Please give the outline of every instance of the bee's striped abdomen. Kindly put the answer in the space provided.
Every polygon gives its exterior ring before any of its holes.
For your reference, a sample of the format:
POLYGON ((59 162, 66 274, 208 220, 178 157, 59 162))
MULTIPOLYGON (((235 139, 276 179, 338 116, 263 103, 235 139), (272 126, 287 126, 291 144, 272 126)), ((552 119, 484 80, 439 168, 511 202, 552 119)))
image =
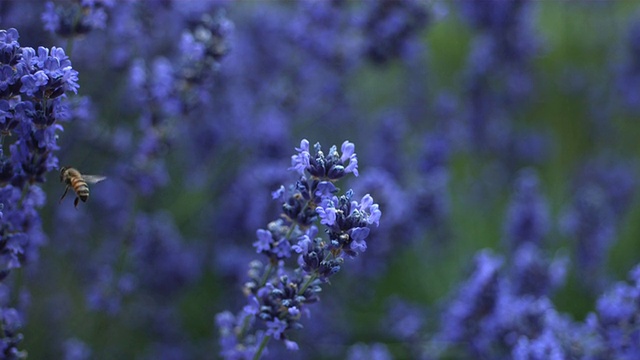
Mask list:
POLYGON ((71 178, 71 185, 74 190, 79 198, 84 202, 86 202, 89 196, 89 189, 87 184, 82 178, 74 177, 75 178, 71 178))

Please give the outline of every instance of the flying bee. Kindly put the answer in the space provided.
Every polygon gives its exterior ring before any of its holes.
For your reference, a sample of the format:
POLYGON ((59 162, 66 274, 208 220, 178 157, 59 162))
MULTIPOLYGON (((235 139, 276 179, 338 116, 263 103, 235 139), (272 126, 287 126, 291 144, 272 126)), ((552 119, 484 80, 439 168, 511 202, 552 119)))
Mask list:
POLYGON ((77 195, 74 201, 74 205, 76 209, 80 199, 81 201, 86 202, 89 196, 89 189, 88 184, 97 183, 107 178, 105 176, 93 175, 82 175, 77 169, 70 167, 62 167, 60 173, 60 181, 66 184, 66 188, 60 200, 60 203, 64 198, 71 187, 77 195))

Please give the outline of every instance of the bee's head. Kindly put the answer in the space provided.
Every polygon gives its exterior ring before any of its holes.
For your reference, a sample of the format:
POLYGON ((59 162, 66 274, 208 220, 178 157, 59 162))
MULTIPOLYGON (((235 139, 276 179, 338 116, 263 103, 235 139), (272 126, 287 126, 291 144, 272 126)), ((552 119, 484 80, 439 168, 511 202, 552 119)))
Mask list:
POLYGON ((60 182, 64 182, 65 173, 69 167, 63 166, 60 170, 60 182))

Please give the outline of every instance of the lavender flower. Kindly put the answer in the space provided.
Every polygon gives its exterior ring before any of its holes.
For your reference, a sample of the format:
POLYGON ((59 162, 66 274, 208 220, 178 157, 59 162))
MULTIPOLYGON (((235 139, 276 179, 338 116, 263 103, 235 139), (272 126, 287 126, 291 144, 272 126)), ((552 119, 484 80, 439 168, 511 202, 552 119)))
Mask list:
POLYGON ((408 190, 412 197, 413 213, 420 225, 416 226, 416 232, 420 232, 425 229, 435 236, 438 242, 443 243, 447 238, 447 221, 450 211, 450 197, 448 188, 450 179, 448 165, 451 149, 449 143, 443 134, 427 134, 424 139, 424 143, 419 166, 420 172, 419 180, 408 190))
MULTIPOLYGON (((556 268, 550 266, 542 259, 537 259, 538 263, 534 264, 521 258, 536 255, 537 247, 533 244, 529 243, 521 246, 516 254, 517 259, 511 266, 514 270, 503 273, 500 268, 502 259, 484 250, 476 255, 476 269, 469 279, 465 282, 452 302, 445 311, 440 331, 433 338, 429 348, 436 354, 441 356, 448 347, 464 351, 468 355, 482 358, 507 359, 513 356, 521 356, 525 360, 529 355, 533 359, 542 358, 555 352, 562 354, 575 352, 570 343, 576 339, 563 335, 567 328, 574 327, 555 310, 547 295, 556 284, 554 279, 556 268)), ((581 343, 575 347, 581 349, 585 346, 581 343)), ((580 330, 586 336, 588 332, 580 330)))
POLYGON ((331 183, 352 171, 357 176, 357 159, 352 142, 343 142, 341 156, 333 146, 326 157, 321 150, 320 145, 316 144, 314 157, 309 152, 309 142, 304 139, 296 150, 299 154, 292 156, 292 169, 303 175, 307 172, 311 177, 310 181, 303 176, 288 192, 280 190, 274 199, 288 198, 283 206, 284 218, 270 223, 267 229, 260 229, 255 233, 258 240, 253 243, 258 252, 266 255, 270 262, 265 265, 257 261, 252 262, 249 274, 250 280, 245 283, 244 290, 248 297, 248 303, 237 317, 227 312, 217 314, 217 324, 220 332, 221 355, 226 358, 261 357, 270 338, 281 340, 288 350, 297 350, 299 345, 287 337, 290 330, 303 327, 300 322, 302 315, 310 311, 308 305, 317 301, 321 285, 338 272, 344 262, 343 254, 354 256, 367 250, 366 240, 371 224, 379 224, 381 212, 370 195, 365 195, 360 202, 352 200, 353 194, 351 190, 339 197, 333 194, 339 190, 331 183), (318 236, 318 228, 313 224, 318 221, 325 227, 328 239, 324 240, 318 236), (296 263, 287 260, 294 254, 298 254, 296 263), (287 262, 291 263, 296 269, 288 268, 287 262), (344 163, 348 160, 348 164, 345 169, 344 163))
POLYGON ((478 253, 475 258, 475 266, 474 271, 470 278, 461 285, 458 294, 444 314, 442 320, 443 327, 437 338, 441 341, 455 343, 462 343, 469 342, 470 347, 479 346, 473 341, 482 332, 480 320, 494 311, 498 298, 499 271, 503 262, 502 258, 487 250, 478 253))
POLYGON ((225 15, 224 10, 218 10, 214 15, 208 14, 203 15, 197 20, 190 23, 188 27, 188 31, 183 32, 181 39, 180 46, 184 57, 184 61, 188 66, 183 67, 183 77, 189 83, 198 83, 206 80, 207 76, 211 74, 211 70, 216 70, 219 66, 219 62, 224 56, 228 54, 230 45, 228 41, 229 34, 233 31, 233 24, 225 15))
POLYGON ((407 302, 398 297, 392 297, 387 300, 386 309, 386 314, 381 323, 381 331, 386 335, 390 335, 393 339, 401 344, 403 349, 407 349, 407 353, 411 354, 411 358, 419 358, 421 351, 424 346, 423 334, 430 318, 427 314, 425 307, 421 304, 407 302))
POLYGON ((101 29, 105 28, 107 19, 107 10, 115 5, 113 0, 73 0, 64 5, 55 6, 53 2, 47 2, 45 11, 41 16, 45 30, 58 35, 62 37, 69 38, 85 35, 95 29, 101 29))
POLYGON ((0 60, 3 65, 7 65, 12 66, 16 65, 20 59, 22 49, 17 41, 19 37, 18 31, 14 27, 9 29, 0 31, 0 60))
POLYGON ((334 181, 338 180, 348 173, 353 173, 358 177, 358 163, 356 154, 354 152, 354 144, 346 141, 341 146, 342 155, 338 153, 335 145, 331 147, 326 158, 318 142, 314 147, 315 155, 311 155, 308 141, 304 139, 296 150, 298 154, 291 156, 292 167, 289 169, 297 171, 300 175, 304 175, 305 171, 309 173, 312 177, 327 181, 334 181))
POLYGON ((327 282, 329 278, 339 272, 344 261, 343 257, 335 257, 326 253, 325 246, 320 238, 314 238, 317 231, 316 227, 311 227, 308 232, 311 236, 307 235, 303 235, 293 249, 298 253, 301 254, 298 259, 298 263, 302 269, 307 273, 314 274, 323 282, 327 282))
POLYGON ((606 254, 616 239, 617 227, 627 210, 634 193, 635 175, 631 169, 623 163, 611 164, 601 159, 597 159, 586 164, 579 173, 573 185, 574 193, 571 205, 565 210, 561 220, 561 229, 574 240, 577 256, 577 266, 583 277, 590 279, 587 285, 591 288, 596 290, 603 285, 601 271, 606 254))
POLYGON ((76 338, 73 338, 66 340, 63 346, 63 360, 85 360, 90 359, 91 354, 91 350, 87 344, 76 338))
MULTIPOLYGON (((287 32, 293 43, 302 48, 311 61, 315 62, 317 66, 326 67, 337 72, 353 68, 359 61, 356 49, 360 44, 360 40, 354 32, 354 15, 344 3, 334 2, 303 1, 299 5, 290 26, 287 32), (309 32, 317 35, 312 37, 306 36, 309 32)), ((330 76, 329 84, 340 80, 330 76)))
POLYGON ((463 17, 478 32, 471 44, 471 50, 468 57, 467 80, 467 117, 471 140, 476 148, 503 156, 513 155, 506 146, 514 147, 513 128, 511 124, 511 118, 526 101, 533 88, 531 69, 532 59, 540 47, 532 26, 534 15, 530 1, 517 1, 505 2, 492 0, 479 2, 469 1, 459 3, 463 17))
POLYGON ((369 225, 374 224, 379 225, 379 221, 381 214, 378 204, 373 204, 373 199, 368 194, 363 197, 360 203, 351 200, 353 193, 349 191, 339 198, 335 197, 326 200, 315 209, 320 216, 322 224, 326 225, 331 243, 330 248, 344 251, 348 255, 355 257, 359 253, 366 251, 366 242, 364 241, 369 234, 369 225))
POLYGON ((600 297, 597 302, 597 323, 596 328, 598 332, 602 337, 604 342, 605 353, 612 358, 621 359, 633 359, 640 351, 640 332, 637 325, 640 320, 640 265, 633 268, 629 275, 632 284, 621 282, 617 283, 600 297))
POLYGON ((138 57, 132 62, 129 74, 131 93, 137 95, 125 100, 135 104, 140 113, 140 127, 142 132, 138 147, 132 157, 133 161, 123 165, 118 171, 127 179, 137 179, 131 183, 148 196, 169 183, 169 179, 164 155, 171 147, 178 131, 187 131, 191 126, 199 132, 199 136, 203 135, 202 126, 210 126, 199 122, 188 125, 182 124, 179 120, 190 115, 209 112, 209 99, 207 95, 211 90, 209 83, 217 73, 219 62, 227 53, 227 38, 233 27, 232 23, 225 17, 224 12, 219 10, 214 17, 207 15, 190 24, 191 31, 185 30, 180 50, 174 57, 159 56, 149 61, 138 57))
POLYGON ((521 337, 513 351, 512 355, 514 360, 538 360, 547 359, 560 360, 568 358, 562 348, 562 346, 554 334, 546 330, 542 335, 532 340, 525 337, 521 337))
POLYGON ((37 56, 33 48, 20 48, 17 42, 18 35, 16 29, 2 30, 2 38, 8 42, 1 46, 2 57, 9 61, 6 65, 16 66, 12 75, 16 80, 7 81, 13 86, 7 86, 2 95, 9 102, 9 106, 4 105, 5 119, 10 118, 20 121, 21 126, 9 123, 5 131, 14 130, 19 138, 10 148, 13 169, 17 172, 12 181, 14 185, 19 186, 27 182, 43 182, 45 173, 57 167, 57 160, 53 155, 53 151, 57 150, 56 132, 63 128, 56 122, 63 113, 61 99, 66 91, 78 92, 77 75, 63 49, 54 47, 50 50, 39 46, 37 56))
POLYGON ((256 233, 258 240, 253 244, 258 253, 262 253, 266 255, 275 262, 275 261, 291 257, 291 245, 289 241, 286 237, 288 231, 288 227, 284 226, 281 221, 275 221, 269 224, 269 230, 259 229, 256 233))
POLYGON ((537 245, 541 245, 544 237, 548 231, 550 226, 550 217, 547 203, 545 198, 540 194, 539 185, 539 181, 536 173, 531 169, 526 169, 521 171, 517 179, 513 197, 507 211, 504 227, 505 241, 511 251, 513 251, 522 245, 528 243, 537 245))
POLYGON ((384 325, 384 329, 389 331, 391 335, 401 341, 408 341, 420 336, 420 331, 425 324, 425 311, 419 305, 409 303, 398 298, 393 298, 388 301, 388 313, 383 323, 384 325))
POLYGON ((520 296, 529 295, 536 297, 546 296, 550 296, 552 292, 560 287, 564 282, 567 270, 568 259, 562 255, 550 260, 545 257, 542 251, 534 244, 529 243, 520 245, 513 255, 513 262, 511 265, 511 275, 510 280, 513 293, 520 296))
POLYGON ((420 30, 424 29, 428 22, 428 14, 424 4, 419 1, 404 1, 402 2, 380 2, 370 3, 367 10, 366 19, 362 25, 366 40, 364 48, 364 52, 369 59, 378 64, 384 64, 395 58, 411 57, 410 44, 420 34, 420 30))
MULTIPOLYGON (((58 122, 65 119, 63 100, 68 92, 78 92, 77 75, 63 49, 39 47, 37 51, 32 48, 20 46, 18 30, 12 28, 7 30, 0 30, 0 65, 2 80, 0 88, 0 115, 2 119, 2 132, 0 136, 0 162, 1 166, 0 185, 0 204, 2 212, 0 218, 0 280, 5 280, 11 270, 38 260, 38 249, 46 240, 38 210, 45 203, 45 196, 39 184, 44 182, 46 173, 58 167, 58 160, 55 154, 58 149, 57 139, 62 127, 58 122), (4 152, 8 146, 9 153, 4 152)), ((16 348, 22 337, 18 331, 22 322, 16 310, 2 303, 2 324, 3 334, 0 349, 3 358, 12 359, 24 358, 26 354, 16 348)))
POLYGON ((498 302, 494 313, 484 319, 484 333, 478 337, 486 341, 481 344, 483 353, 487 356, 491 354, 497 358, 508 358, 510 353, 515 351, 524 339, 534 339, 541 342, 546 336, 550 336, 558 350, 562 352, 562 346, 553 333, 554 310, 551 302, 546 297, 536 298, 525 296, 515 296, 508 292, 502 291, 499 296, 498 302))
POLYGON ((0 307, 0 324, 2 327, 2 337, 0 340, 0 354, 2 358, 14 360, 23 359, 27 359, 27 353, 24 351, 19 351, 17 348, 23 337, 18 331, 22 326, 22 320, 20 315, 15 308, 0 307))

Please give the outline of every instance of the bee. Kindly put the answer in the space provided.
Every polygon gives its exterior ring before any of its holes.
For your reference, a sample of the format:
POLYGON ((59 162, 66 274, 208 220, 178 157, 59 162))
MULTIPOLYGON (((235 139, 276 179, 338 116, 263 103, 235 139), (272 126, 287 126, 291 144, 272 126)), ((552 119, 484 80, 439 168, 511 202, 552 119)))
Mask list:
POLYGON ((74 206, 77 208, 80 199, 85 203, 89 196, 89 190, 88 183, 97 183, 107 178, 105 176, 93 175, 82 175, 77 169, 70 167, 62 167, 60 173, 60 181, 66 184, 66 188, 60 200, 60 203, 64 198, 71 187, 77 195, 74 201, 74 206))

